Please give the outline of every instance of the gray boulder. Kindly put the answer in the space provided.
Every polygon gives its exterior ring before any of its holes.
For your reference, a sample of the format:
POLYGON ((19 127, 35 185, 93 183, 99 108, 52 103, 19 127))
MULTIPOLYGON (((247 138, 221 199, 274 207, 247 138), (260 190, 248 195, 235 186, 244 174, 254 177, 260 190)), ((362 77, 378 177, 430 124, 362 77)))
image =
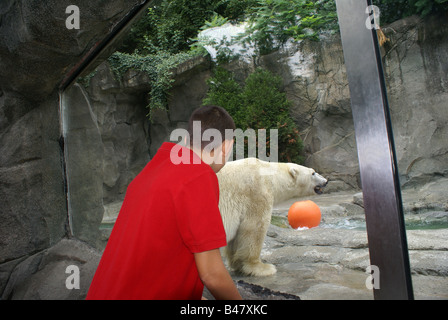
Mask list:
POLYGON ((16 263, 7 282, 0 299, 25 300, 77 300, 86 298, 89 287, 101 257, 101 252, 98 251, 78 240, 72 239, 63 239, 54 246, 21 260, 19 263, 16 263), (77 271, 72 271, 73 265, 77 271), (76 278, 79 274, 79 284, 76 278))

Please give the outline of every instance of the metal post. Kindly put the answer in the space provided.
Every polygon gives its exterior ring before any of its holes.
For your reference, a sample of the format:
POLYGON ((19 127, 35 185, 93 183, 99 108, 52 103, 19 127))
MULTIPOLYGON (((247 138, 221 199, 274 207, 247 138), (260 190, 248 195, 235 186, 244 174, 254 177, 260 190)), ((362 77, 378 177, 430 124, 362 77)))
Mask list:
POLYGON ((368 240, 371 264, 377 266, 379 271, 379 287, 373 289, 375 299, 413 299, 413 294, 400 188, 388 103, 379 47, 375 27, 368 27, 373 16, 369 7, 373 4, 368 0, 336 0, 337 10, 349 86, 358 153, 366 219, 368 240))

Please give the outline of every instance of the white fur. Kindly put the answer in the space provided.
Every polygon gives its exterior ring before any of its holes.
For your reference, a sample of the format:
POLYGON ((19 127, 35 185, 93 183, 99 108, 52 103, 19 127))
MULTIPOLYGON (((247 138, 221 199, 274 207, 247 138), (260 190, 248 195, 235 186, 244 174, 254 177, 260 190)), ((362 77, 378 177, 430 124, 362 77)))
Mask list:
POLYGON ((275 204, 295 197, 311 195, 315 193, 314 188, 318 186, 325 186, 327 181, 312 169, 292 163, 271 163, 252 158, 229 162, 221 169, 218 175, 220 190, 220 198, 219 205, 227 237, 228 246, 223 250, 229 265, 237 272, 247 275, 262 276, 272 275, 277 271, 273 264, 265 264, 261 262, 260 255, 266 233, 271 220, 272 209, 275 204))

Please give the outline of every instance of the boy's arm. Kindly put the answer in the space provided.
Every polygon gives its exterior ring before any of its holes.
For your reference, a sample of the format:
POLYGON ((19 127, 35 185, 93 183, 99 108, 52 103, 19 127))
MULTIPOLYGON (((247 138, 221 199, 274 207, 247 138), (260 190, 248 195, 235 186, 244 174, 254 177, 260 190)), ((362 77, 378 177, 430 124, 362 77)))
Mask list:
POLYGON ((203 283, 214 297, 218 300, 241 300, 242 298, 238 291, 223 262, 219 249, 215 249, 213 250, 207 251, 194 254, 196 264, 200 278, 203 283))

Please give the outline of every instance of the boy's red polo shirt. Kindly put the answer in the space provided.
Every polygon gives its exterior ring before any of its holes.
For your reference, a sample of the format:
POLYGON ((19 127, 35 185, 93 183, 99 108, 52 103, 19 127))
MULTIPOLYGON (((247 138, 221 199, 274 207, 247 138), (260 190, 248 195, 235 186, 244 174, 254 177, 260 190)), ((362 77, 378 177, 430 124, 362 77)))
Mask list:
POLYGON ((226 236, 218 207, 219 197, 219 187, 216 175, 209 165, 203 163, 193 151, 183 147, 180 152, 188 152, 190 156, 190 164, 173 164, 169 154, 179 149, 172 143, 164 143, 153 158, 136 178, 129 184, 123 204, 87 295, 87 299, 200 299, 202 295, 203 285, 199 277, 193 254, 226 246, 226 236))

